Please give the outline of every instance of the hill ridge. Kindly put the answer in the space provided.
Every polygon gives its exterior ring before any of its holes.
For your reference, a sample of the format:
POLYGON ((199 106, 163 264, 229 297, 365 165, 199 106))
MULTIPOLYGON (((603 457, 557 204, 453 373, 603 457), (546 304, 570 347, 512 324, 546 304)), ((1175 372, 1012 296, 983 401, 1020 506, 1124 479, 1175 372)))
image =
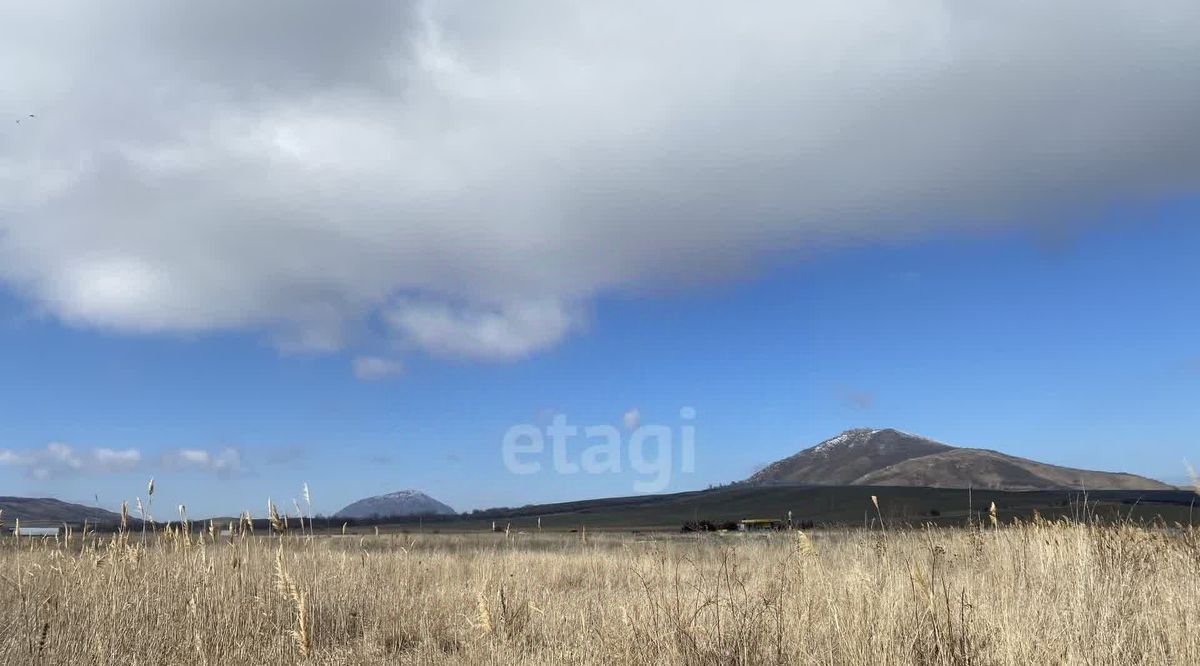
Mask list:
POLYGON ((27 524, 38 522, 47 522, 58 523, 63 522, 74 523, 86 520, 93 523, 116 523, 120 518, 119 514, 101 508, 62 501, 56 498, 37 497, 0 496, 0 508, 3 512, 3 519, 10 527, 17 518, 27 524))

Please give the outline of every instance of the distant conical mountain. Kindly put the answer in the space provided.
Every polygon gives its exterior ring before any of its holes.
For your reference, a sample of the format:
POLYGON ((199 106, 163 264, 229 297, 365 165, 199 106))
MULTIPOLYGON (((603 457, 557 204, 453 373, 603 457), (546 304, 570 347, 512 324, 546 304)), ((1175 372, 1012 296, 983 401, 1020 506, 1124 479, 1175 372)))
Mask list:
POLYGON ((452 515, 456 513, 451 507, 421 492, 414 490, 404 490, 387 494, 361 499, 345 507, 336 513, 334 517, 339 518, 365 519, 430 515, 452 515))
POLYGON ((1089 489, 1119 490, 1170 490, 1172 486, 1147 478, 1130 474, 1092 471, 1050 465, 989 450, 953 447, 927 438, 891 429, 854 429, 771 464, 750 477, 747 482, 753 484, 789 483, 817 485, 865 485, 1022 490, 1089 489))

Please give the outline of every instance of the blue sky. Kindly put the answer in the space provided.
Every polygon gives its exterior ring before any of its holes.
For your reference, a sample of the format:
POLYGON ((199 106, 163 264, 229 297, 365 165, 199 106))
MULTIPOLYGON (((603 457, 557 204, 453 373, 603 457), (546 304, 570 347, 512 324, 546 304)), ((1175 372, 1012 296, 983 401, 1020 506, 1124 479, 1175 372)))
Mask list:
POLYGON ((554 411, 581 425, 620 424, 623 413, 636 407, 643 422, 679 427, 681 406, 696 408, 697 471, 675 475, 668 490, 685 490, 744 478, 757 467, 854 426, 896 427, 960 445, 985 447, 1055 463, 1179 479, 1186 474, 1182 459, 1196 456, 1200 363, 1194 332, 1200 320, 1194 289, 1200 282, 1200 229, 1194 222, 1200 206, 1188 202, 1077 230, 1052 243, 1026 231, 923 239, 917 242, 833 249, 795 260, 782 259, 732 284, 605 298, 594 304, 585 330, 534 358, 504 364, 414 360, 400 376, 360 382, 343 355, 284 355, 254 334, 124 336, 65 326, 9 296, 3 303, 0 438, 12 450, 65 441, 76 447, 137 448, 144 464, 128 473, 82 473, 35 480, 19 467, 0 467, 5 494, 50 495, 108 505, 143 493, 146 477, 157 476, 161 506, 186 503, 196 513, 256 510, 270 496, 286 502, 308 481, 318 510, 331 511, 361 496, 413 486, 462 509, 631 493, 636 474, 516 476, 505 471, 499 451, 503 433, 514 423, 545 424, 554 411), (231 472, 163 469, 156 457, 173 449, 215 449, 237 448, 241 465, 231 472))
MULTIPOLYGON (((416 487, 461 509, 630 493, 654 473, 635 455, 675 454, 663 491, 741 480, 760 466, 854 426, 890 427, 1051 462, 1181 479, 1194 442, 1200 351, 1195 342, 1200 158, 1200 4, 1174 1, 1098 3, 790 2, 518 0, 503 3, 439 0, 347 6, 313 0, 249 3, 118 0, 110 3, 9 3, 0 19, 0 381, 0 494, 49 495, 113 507, 158 479, 158 507, 187 504, 194 515, 263 510, 268 496, 287 505, 308 481, 317 510, 328 513, 361 496, 416 487), (620 473, 512 474, 502 444, 524 424, 543 438, 559 414, 576 426, 615 426, 625 454, 620 473), (694 427, 695 468, 684 473, 685 439, 694 427), (638 445, 657 425, 672 445, 638 445)), ((580 440, 565 461, 585 461, 580 440)))

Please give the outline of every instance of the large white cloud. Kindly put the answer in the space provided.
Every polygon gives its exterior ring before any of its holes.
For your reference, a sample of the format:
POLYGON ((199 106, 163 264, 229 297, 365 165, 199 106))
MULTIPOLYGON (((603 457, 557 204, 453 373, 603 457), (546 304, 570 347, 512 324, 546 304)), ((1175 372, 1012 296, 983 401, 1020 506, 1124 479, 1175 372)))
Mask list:
POLYGON ((441 356, 516 359, 554 344, 580 326, 580 307, 604 292, 733 275, 760 255, 818 244, 1045 221, 1114 201, 1141 200, 1193 191, 1200 179, 1200 39, 1200 4, 1187 0, 945 3, 941 2, 535 2, 341 5, 315 2, 21 3, 6 7, 0 26, 0 117, 0 278, 38 307, 70 323, 133 332, 256 329, 288 348, 339 349, 381 332, 441 356))

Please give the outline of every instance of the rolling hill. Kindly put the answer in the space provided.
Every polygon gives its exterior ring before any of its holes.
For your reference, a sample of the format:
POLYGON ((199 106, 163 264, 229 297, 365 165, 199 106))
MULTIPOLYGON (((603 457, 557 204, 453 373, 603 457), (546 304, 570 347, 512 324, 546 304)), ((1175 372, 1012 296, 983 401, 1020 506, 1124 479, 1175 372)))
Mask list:
MULTIPOLYGON (((553 530, 679 530, 683 522, 705 520, 719 523, 747 518, 786 519, 790 512, 797 523, 811 522, 824 527, 861 525, 877 513, 871 499, 875 495, 887 524, 962 526, 969 520, 986 521, 989 504, 995 503, 1002 521, 1017 517, 1027 520, 1036 512, 1046 519, 1066 518, 1077 519, 1089 514, 1102 521, 1137 520, 1161 520, 1168 524, 1192 524, 1197 495, 1185 490, 1010 491, 888 486, 822 486, 791 484, 752 485, 741 483, 706 490, 667 494, 618 497, 476 511, 467 516, 447 516, 419 524, 415 518, 383 521, 397 530, 491 531, 493 525, 518 531, 553 530)), ((334 521, 328 527, 335 531, 340 526, 334 521)))
POLYGON ((769 465, 747 479, 748 484, 761 485, 784 483, 831 486, 895 486, 941 488, 972 488, 1013 491, 1090 489, 1097 490, 1173 490, 1170 485, 1137 475, 1076 469, 1046 464, 989 450, 954 447, 923 437, 891 429, 856 429, 844 432, 815 446, 769 465))
POLYGON ((10 527, 17 518, 24 522, 64 522, 73 523, 87 520, 92 523, 117 523, 120 519, 119 514, 99 508, 65 502, 52 498, 0 497, 0 508, 4 520, 10 527))

